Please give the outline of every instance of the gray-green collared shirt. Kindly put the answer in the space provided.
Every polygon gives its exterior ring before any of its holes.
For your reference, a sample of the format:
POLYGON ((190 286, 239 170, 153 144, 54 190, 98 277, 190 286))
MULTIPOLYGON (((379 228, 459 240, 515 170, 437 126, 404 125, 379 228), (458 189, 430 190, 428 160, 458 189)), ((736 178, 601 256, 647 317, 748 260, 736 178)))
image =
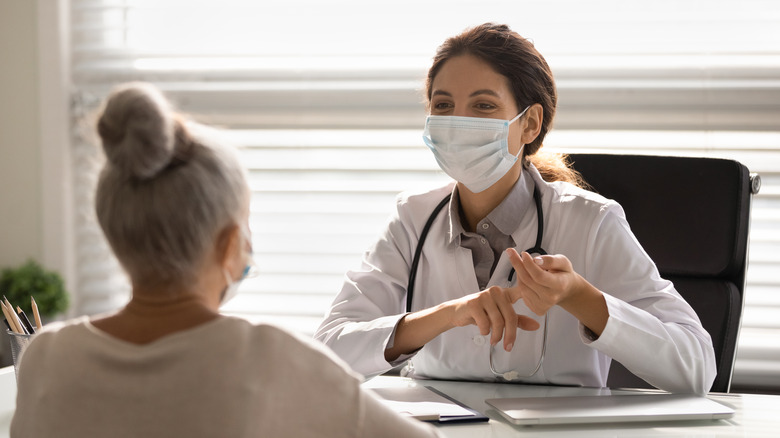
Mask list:
POLYGON ((450 216, 451 242, 456 241, 461 247, 468 248, 471 252, 478 283, 481 289, 485 289, 502 254, 507 249, 517 246, 511 235, 519 226, 526 209, 533 206, 533 181, 529 172, 524 170, 516 183, 502 202, 483 219, 478 223, 474 232, 465 231, 463 226, 457 186, 455 187, 450 205, 450 216))

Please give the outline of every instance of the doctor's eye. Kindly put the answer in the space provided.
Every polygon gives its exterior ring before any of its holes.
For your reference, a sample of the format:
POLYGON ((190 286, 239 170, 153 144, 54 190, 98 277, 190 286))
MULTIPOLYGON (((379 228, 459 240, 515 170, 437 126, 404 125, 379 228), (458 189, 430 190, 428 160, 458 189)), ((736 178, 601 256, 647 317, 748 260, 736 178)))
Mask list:
POLYGON ((482 112, 487 112, 495 110, 498 107, 495 104, 487 102, 481 102, 474 105, 475 109, 482 112))
POLYGON ((445 101, 438 101, 433 103, 431 106, 432 112, 438 113, 445 112, 449 110, 454 106, 451 102, 445 101))

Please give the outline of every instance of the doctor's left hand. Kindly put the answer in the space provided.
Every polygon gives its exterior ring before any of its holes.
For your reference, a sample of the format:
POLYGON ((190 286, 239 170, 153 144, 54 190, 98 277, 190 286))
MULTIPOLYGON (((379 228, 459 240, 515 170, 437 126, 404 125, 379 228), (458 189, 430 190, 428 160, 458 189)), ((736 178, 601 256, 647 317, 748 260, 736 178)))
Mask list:
POLYGON ((521 297, 528 308, 538 315, 544 315, 552 306, 561 305, 571 296, 578 293, 583 287, 584 279, 575 272, 569 259, 563 255, 548 255, 533 257, 525 251, 520 255, 515 249, 511 248, 507 250, 511 262, 516 271, 518 281, 517 286, 521 297))
POLYGON ((571 314, 597 335, 600 335, 606 325, 609 315, 608 309, 602 292, 597 289, 575 271, 569 259, 563 255, 548 255, 533 257, 525 251, 521 256, 515 249, 509 248, 507 252, 517 275, 517 285, 511 288, 518 294, 528 308, 538 315, 543 315, 552 307, 558 305, 571 314))

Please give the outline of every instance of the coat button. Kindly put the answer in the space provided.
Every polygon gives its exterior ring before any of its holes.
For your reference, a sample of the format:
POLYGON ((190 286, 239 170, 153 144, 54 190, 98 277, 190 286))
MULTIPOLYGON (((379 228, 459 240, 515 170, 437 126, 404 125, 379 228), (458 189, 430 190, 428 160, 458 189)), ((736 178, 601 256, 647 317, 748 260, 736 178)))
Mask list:
POLYGON ((473 337, 473 341, 475 345, 480 346, 484 345, 485 343, 485 339, 484 337, 480 335, 477 335, 473 337))

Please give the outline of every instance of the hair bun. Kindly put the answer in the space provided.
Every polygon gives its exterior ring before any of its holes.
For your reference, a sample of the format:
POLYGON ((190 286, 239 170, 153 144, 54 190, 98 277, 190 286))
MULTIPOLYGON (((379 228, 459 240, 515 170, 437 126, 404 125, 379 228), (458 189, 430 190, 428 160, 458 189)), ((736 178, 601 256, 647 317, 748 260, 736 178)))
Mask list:
POLYGON ((103 148, 109 161, 115 168, 141 179, 148 179, 153 177, 170 163, 174 153, 175 139, 175 124, 172 110, 169 103, 159 90, 150 84, 136 82, 122 85, 113 90, 106 103, 98 123, 98 132, 102 140, 103 148))

